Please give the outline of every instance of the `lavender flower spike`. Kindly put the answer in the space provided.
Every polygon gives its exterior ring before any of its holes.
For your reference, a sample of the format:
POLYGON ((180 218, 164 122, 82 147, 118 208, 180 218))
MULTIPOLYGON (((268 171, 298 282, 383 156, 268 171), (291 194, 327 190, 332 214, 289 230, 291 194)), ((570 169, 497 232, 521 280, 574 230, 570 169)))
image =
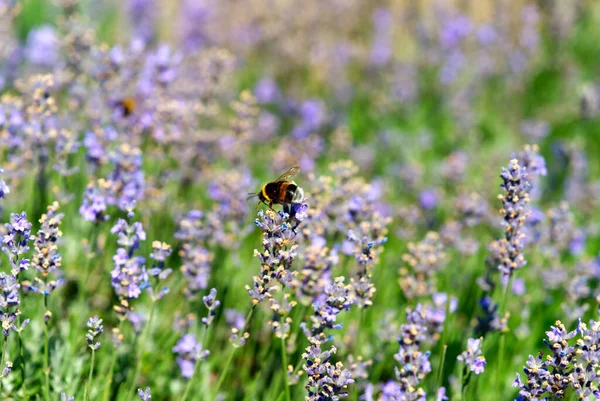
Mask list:
POLYGON ((98 318, 98 316, 94 316, 87 321, 88 332, 86 335, 86 340, 90 348, 94 351, 98 350, 100 347, 100 342, 94 342, 95 338, 100 335, 103 331, 103 326, 102 324, 103 320, 98 318))
POLYGON ((144 392, 140 387, 138 390, 138 397, 143 401, 149 401, 152 399, 150 387, 147 387, 144 392))
POLYGON ((529 191, 531 186, 526 168, 521 167, 517 159, 512 159, 507 168, 502 168, 501 177, 503 181, 501 187, 505 192, 497 197, 502 201, 502 207, 499 212, 504 216, 503 224, 505 228, 504 237, 492 243, 491 247, 492 257, 498 268, 504 275, 509 276, 515 271, 525 266, 526 262, 523 255, 524 239, 525 235, 523 229, 529 214, 527 206, 530 200, 529 195, 529 191))
POLYGON ((467 367, 473 372, 478 375, 484 371, 486 363, 485 358, 482 354, 482 349, 483 337, 475 339, 470 337, 467 341, 467 349, 457 357, 457 360, 464 362, 467 367))
MULTIPOLYGON (((0 199, 5 199, 6 195, 7 195, 10 193, 10 189, 3 178, 0 178, 0 199)), ((0 168, 0 173, 1 175, 4 171, 4 170, 0 168)))

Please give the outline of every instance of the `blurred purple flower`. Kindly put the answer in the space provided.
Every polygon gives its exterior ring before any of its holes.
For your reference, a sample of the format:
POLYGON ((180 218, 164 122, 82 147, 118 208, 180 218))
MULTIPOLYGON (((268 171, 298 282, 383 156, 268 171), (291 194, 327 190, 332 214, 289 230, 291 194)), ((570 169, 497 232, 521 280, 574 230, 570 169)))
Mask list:
POLYGON ((202 349, 202 344, 197 342, 196 336, 193 334, 185 334, 173 348, 172 351, 178 355, 177 360, 182 376, 189 379, 193 375, 195 364, 203 360, 208 356, 210 352, 202 349))
POLYGON ((40 66, 52 68, 54 67, 58 67, 59 55, 59 47, 60 45, 58 36, 54 27, 47 25, 43 25, 30 31, 28 35, 25 50, 25 56, 30 63, 40 66))
POLYGON ((276 82, 273 78, 269 77, 264 77, 258 81, 254 88, 253 92, 259 104, 273 103, 279 100, 280 96, 281 96, 279 88, 276 82))
POLYGON ((465 363, 466 366, 473 372, 478 375, 484 371, 486 363, 485 358, 482 354, 482 347, 483 337, 475 339, 476 338, 469 338, 467 341, 467 349, 457 357, 458 360, 465 363))
POLYGON ((419 202, 422 208, 426 210, 430 210, 435 208, 438 203, 438 197, 436 191, 433 189, 428 189, 423 191, 419 195, 419 202))

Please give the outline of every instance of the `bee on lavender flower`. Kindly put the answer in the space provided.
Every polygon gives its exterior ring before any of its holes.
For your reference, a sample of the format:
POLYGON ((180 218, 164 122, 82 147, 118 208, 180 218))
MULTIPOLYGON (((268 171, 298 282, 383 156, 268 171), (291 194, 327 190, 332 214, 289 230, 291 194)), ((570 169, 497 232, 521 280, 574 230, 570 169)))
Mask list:
POLYGON ((251 193, 248 200, 258 196, 259 200, 257 207, 262 203, 266 205, 273 211, 272 204, 279 204, 284 206, 284 209, 291 205, 303 203, 304 197, 304 190, 293 181, 289 181, 300 172, 300 166, 294 166, 288 170, 277 179, 262 186, 261 190, 256 194, 251 193))
POLYGON ((118 100, 115 105, 117 109, 121 111, 123 117, 128 117, 134 113, 136 109, 137 104, 135 99, 132 97, 125 97, 125 98, 118 100))

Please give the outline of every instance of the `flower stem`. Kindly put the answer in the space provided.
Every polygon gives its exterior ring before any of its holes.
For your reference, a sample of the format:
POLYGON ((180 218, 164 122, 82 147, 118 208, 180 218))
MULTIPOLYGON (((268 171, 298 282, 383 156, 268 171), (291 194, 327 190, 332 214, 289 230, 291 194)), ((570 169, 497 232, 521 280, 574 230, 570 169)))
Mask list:
POLYGON ((94 366, 95 358, 95 351, 96 350, 92 349, 91 364, 89 373, 88 377, 88 381, 86 384, 84 394, 84 401, 86 401, 89 399, 88 390, 88 388, 90 393, 91 391, 92 383, 94 366))
POLYGON ((237 348, 233 347, 231 348, 230 354, 225 364, 224 370, 222 372, 216 385, 213 396, 211 398, 212 401, 215 401, 218 395, 219 390, 223 383, 225 379, 237 348))
MULTIPOLYGON (((185 401, 192 387, 200 365, 200 360, 196 360, 195 362, 193 374, 189 379, 184 392, 180 400, 181 401, 185 401)), ((206 338, 207 340, 208 327, 204 326, 203 334, 202 339, 202 346, 205 350, 206 348, 206 338)))
MULTIPOLYGON (((44 387, 44 393, 46 400, 50 401, 50 392, 49 375, 50 371, 49 364, 49 318, 48 321, 44 315, 44 374, 45 378, 44 387)), ((48 312, 48 297, 44 294, 44 313, 48 312)))
POLYGON ((441 387, 442 381, 445 362, 446 354, 448 346, 445 343, 443 346, 442 356, 438 370, 438 375, 436 385, 436 391, 441 387))
POLYGON ((17 326, 20 330, 17 332, 18 340, 18 346, 20 363, 19 364, 21 373, 21 377, 22 381, 20 387, 24 389, 24 394, 27 394, 25 386, 25 381, 26 377, 25 372, 26 372, 23 343, 21 335, 21 319, 19 314, 17 317, 17 326))
POLYGON ((281 342, 281 353, 283 369, 285 392, 286 397, 286 401, 291 401, 291 394, 290 389, 287 372, 288 363, 287 360, 287 352, 284 338, 282 335, 281 342))
MULTIPOLYGON (((103 397, 103 401, 107 401, 109 397, 110 392, 110 388, 112 383, 114 372, 114 367, 116 363, 117 355, 117 351, 118 347, 115 345, 114 347, 108 374, 108 379, 106 383, 105 390, 103 397)), ((120 322, 118 328, 118 332, 120 333, 123 324, 123 320, 120 320, 120 322)))
POLYGON ((137 362, 135 372, 131 381, 128 392, 128 396, 135 395, 134 390, 142 368, 144 352, 144 347, 147 341, 147 337, 148 337, 153 319, 156 301, 152 301, 150 311, 149 319, 143 331, 138 348, 137 362))
MULTIPOLYGON (((498 368, 496 376, 496 392, 500 395, 500 391, 502 379, 502 370, 504 366, 505 349, 506 335, 503 331, 500 334, 499 353, 498 364, 498 368)), ((512 285, 514 277, 514 272, 508 280, 505 288, 502 302, 500 312, 500 319, 503 319, 505 316, 505 312, 507 307, 508 299, 508 294, 512 285)), ((508 321, 507 324, 508 327, 508 321)))
MULTIPOLYGON (((5 362, 6 356, 6 350, 7 340, 7 336, 4 336, 4 339, 2 349, 2 356, 0 368, 1 370, 2 368, 3 371, 5 362)), ((0 378, 0 394, 4 393, 3 392, 3 381, 1 376, 0 378)))
MULTIPOLYGON (((211 398, 212 401, 215 401, 218 395, 220 389, 226 377, 237 347, 233 346, 224 368, 219 378, 211 398)), ((240 332, 241 335, 244 335, 250 322, 256 305, 252 305, 252 306, 246 318, 243 329, 240 332)))
POLYGON ((181 401, 185 401, 195 381, 195 378, 199 369, 200 364, 201 364, 200 360, 196 360, 195 363, 193 374, 189 379, 184 392, 180 400, 181 401))

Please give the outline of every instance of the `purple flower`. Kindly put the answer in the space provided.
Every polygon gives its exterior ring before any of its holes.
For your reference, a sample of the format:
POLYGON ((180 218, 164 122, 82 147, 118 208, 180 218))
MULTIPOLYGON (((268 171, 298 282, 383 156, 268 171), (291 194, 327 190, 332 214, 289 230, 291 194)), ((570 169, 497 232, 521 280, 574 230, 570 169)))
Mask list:
POLYGON ((434 275, 443 265, 446 258, 444 250, 444 246, 439 234, 435 232, 428 232, 423 240, 417 243, 408 243, 408 252, 401 257, 408 267, 401 269, 400 287, 408 298, 415 298, 432 295, 436 292, 434 275))
POLYGON ((143 391, 140 387, 138 390, 138 397, 143 401, 151 401, 152 397, 151 395, 151 391, 150 387, 148 387, 143 391))
POLYGON ((29 265, 29 260, 21 257, 29 251, 28 243, 31 239, 31 224, 27 219, 26 213, 22 212, 21 214, 11 214, 9 223, 5 224, 6 233, 3 238, 2 245, 3 243, 2 250, 8 257, 11 265, 13 275, 16 276, 23 270, 27 269, 29 265))
POLYGON ((253 276, 253 287, 246 286, 246 290, 252 299, 253 304, 257 304, 267 298, 271 299, 271 293, 276 289, 275 285, 279 283, 285 287, 289 285, 293 277, 291 270, 291 264, 296 257, 298 248, 295 227, 300 223, 285 213, 269 211, 265 212, 259 209, 258 216, 254 223, 262 232, 262 251, 255 250, 254 255, 261 263, 260 276, 253 276))
MULTIPOLYGON (((5 199, 8 194, 10 193, 10 189, 3 178, 0 178, 0 199, 5 199)), ((1 174, 5 171, 0 168, 0 174, 1 174)))
POLYGON ((215 8, 211 2, 206 0, 184 0, 181 5, 181 27, 182 45, 184 49, 192 51, 205 48, 211 45, 211 41, 210 32, 208 28, 211 18, 215 12, 215 8))
POLYGON ((482 354, 482 347, 483 337, 477 338, 479 339, 469 338, 467 341, 467 349, 457 357, 457 360, 464 362, 469 369, 476 374, 479 374, 483 372, 486 364, 485 358, 482 354))
POLYGON ((349 310, 354 301, 352 297, 352 286, 344 284, 344 277, 336 277, 332 284, 326 286, 324 290, 323 299, 314 301, 313 306, 313 314, 310 318, 310 330, 307 326, 305 322, 300 323, 304 333, 311 343, 321 343, 326 341, 328 337, 327 330, 341 329, 341 324, 337 323, 337 316, 340 312, 349 310))
POLYGON ((395 368, 395 372, 398 394, 401 394, 408 399, 425 399, 426 395, 424 389, 420 386, 426 375, 431 372, 431 366, 429 360, 430 352, 422 349, 423 342, 428 339, 427 328, 424 314, 420 304, 414 309, 406 308, 407 323, 401 325, 401 332, 398 339, 399 345, 399 352, 393 356, 399 364, 395 368))
POLYGON ((34 248, 35 252, 33 257, 31 263, 37 270, 40 276, 35 278, 35 286, 30 286, 30 290, 48 296, 62 281, 62 273, 61 268, 62 262, 62 258, 57 244, 62 235, 60 228, 64 214, 58 212, 59 206, 58 202, 55 202, 47 208, 47 213, 43 214, 40 220, 41 226, 34 242, 34 248), (56 279, 48 281, 49 275, 53 275, 56 279))
POLYGON ((91 350, 95 351, 99 349, 101 344, 97 341, 95 341, 96 337, 103 333, 102 319, 99 319, 98 316, 94 316, 87 321, 88 332, 86 335, 86 340, 91 350))
POLYGON ((59 49, 60 45, 55 28, 49 25, 43 25, 30 31, 27 38, 27 42, 25 50, 25 56, 30 63, 41 66, 51 68, 56 67, 59 60, 59 49))
POLYGON ((20 285, 15 276, 0 272, 0 308, 5 309, 12 307, 16 307, 20 305, 19 292, 20 285))
POLYGON ((145 43, 150 43, 153 38, 156 24, 157 5, 154 0, 128 0, 127 5, 127 12, 131 21, 133 32, 133 37, 138 40, 141 40, 145 43))
POLYGON ((241 331, 244 327, 245 321, 245 315, 241 312, 237 310, 233 309, 225 309, 224 314, 225 312, 225 319, 228 325, 233 328, 241 331))
POLYGON ((120 302, 120 305, 114 307, 120 319, 125 319, 131 310, 131 306, 128 301, 139 297, 143 289, 150 287, 148 275, 145 270, 145 259, 134 254, 136 250, 140 247, 140 242, 146 240, 146 235, 141 224, 137 222, 130 224, 121 218, 111 230, 111 233, 117 234, 118 238, 117 243, 123 247, 117 249, 115 256, 113 256, 114 267, 111 273, 111 283, 120 302))
POLYGON ((191 378, 193 374, 196 363, 203 360, 208 356, 210 352, 202 349, 202 344, 197 342, 196 336, 193 334, 185 334, 172 349, 174 353, 178 354, 177 360, 182 376, 186 378, 191 378))
POLYGON ((346 397, 348 394, 346 390, 348 385, 355 383, 349 370, 344 368, 341 362, 334 364, 331 361, 332 354, 335 354, 337 348, 333 347, 327 351, 322 351, 319 343, 315 343, 306 348, 306 352, 302 354, 304 361, 303 368, 309 377, 305 387, 308 392, 306 399, 308 401, 335 400, 346 397))
POLYGON ((421 192, 419 196, 419 202, 422 208, 426 210, 430 210, 435 208, 437 206, 438 202, 438 198, 435 190, 431 189, 429 189, 421 192))
POLYGON ((213 320, 216 313, 216 309, 220 306, 220 301, 216 300, 217 290, 214 288, 212 288, 207 296, 204 296, 202 299, 204 304, 208 310, 208 314, 207 317, 202 317, 201 321, 206 327, 210 326, 213 320))
POLYGON ((61 401, 74 401, 74 396, 67 396, 65 392, 61 392, 61 401))
POLYGON ((501 200, 503 206, 500 210, 504 217, 503 225, 505 228, 503 238, 492 243, 490 247, 491 253, 491 263, 495 264, 500 271, 505 275, 510 276, 516 270, 520 269, 526 265, 526 261, 523 254, 524 240, 525 235, 523 228, 527 220, 529 214, 527 210, 527 206, 529 202, 529 191, 531 186, 526 168, 520 166, 517 159, 512 159, 507 168, 502 168, 502 172, 501 177, 503 181, 501 187, 505 192, 497 197, 501 200))
POLYGON ((273 103, 279 99, 280 93, 279 88, 275 80, 269 77, 264 77, 257 83, 254 89, 254 94, 259 104, 273 103))
POLYGON ((551 353, 545 357, 541 351, 535 358, 531 354, 523 369, 527 377, 527 381, 522 381, 518 373, 512 386, 519 387, 520 399, 525 400, 556 398, 563 398, 570 388, 581 399, 588 399, 597 398, 598 392, 589 384, 598 381, 597 373, 600 366, 600 352, 598 351, 600 343, 600 322, 591 321, 589 326, 580 321, 576 330, 568 332, 565 326, 558 320, 547 333, 548 339, 543 341, 551 353), (573 345, 569 343, 575 336, 580 336, 573 345))
POLYGON ((448 401, 449 399, 446 395, 446 388, 444 387, 440 387, 438 390, 436 398, 436 401, 448 401))
POLYGON ((83 200, 79 210, 79 212, 85 220, 97 223, 108 219, 110 217, 105 214, 107 207, 107 196, 103 193, 92 183, 90 183, 85 191, 83 200))

